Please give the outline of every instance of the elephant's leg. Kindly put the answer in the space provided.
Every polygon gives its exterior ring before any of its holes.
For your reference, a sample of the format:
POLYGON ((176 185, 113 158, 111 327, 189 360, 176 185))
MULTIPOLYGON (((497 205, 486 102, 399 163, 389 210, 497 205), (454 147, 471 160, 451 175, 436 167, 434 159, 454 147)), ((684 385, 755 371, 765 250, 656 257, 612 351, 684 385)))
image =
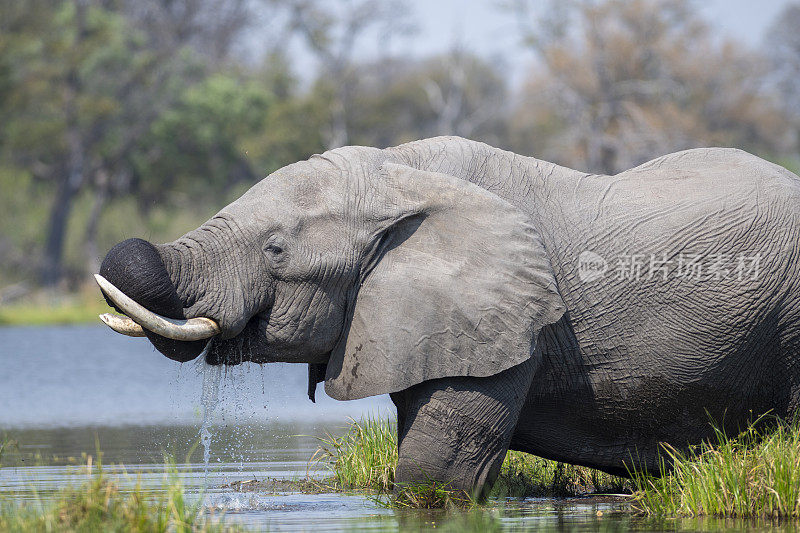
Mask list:
POLYGON ((397 415, 397 429, 398 443, 401 441, 405 433, 406 426, 407 410, 405 401, 406 397, 405 391, 400 392, 390 393, 390 398, 396 407, 397 415))
POLYGON ((484 378, 459 377, 430 380, 391 396, 398 409, 398 431, 399 453, 396 481, 399 485, 432 480, 448 484, 448 488, 462 491, 480 498, 486 495, 497 477, 533 377, 537 362, 532 359, 497 375, 484 378))

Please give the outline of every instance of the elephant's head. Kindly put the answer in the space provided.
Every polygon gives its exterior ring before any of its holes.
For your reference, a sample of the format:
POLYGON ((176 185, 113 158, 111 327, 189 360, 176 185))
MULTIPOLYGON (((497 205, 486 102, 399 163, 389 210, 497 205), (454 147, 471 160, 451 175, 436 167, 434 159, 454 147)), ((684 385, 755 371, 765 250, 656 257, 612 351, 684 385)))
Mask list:
POLYGON ((337 399, 349 399, 399 390, 428 379, 455 375, 488 376, 531 358, 540 328, 559 319, 564 309, 545 250, 528 216, 497 196, 459 177, 422 170, 403 164, 397 152, 348 146, 287 166, 270 175, 199 228, 168 244, 154 245, 134 238, 116 245, 104 259, 100 274, 157 319, 157 314, 174 319, 209 318, 212 329, 194 333, 179 325, 158 334, 148 329, 150 322, 132 314, 159 352, 183 362, 197 357, 207 346, 206 359, 209 364, 236 364, 243 361, 327 363, 326 391, 337 399))

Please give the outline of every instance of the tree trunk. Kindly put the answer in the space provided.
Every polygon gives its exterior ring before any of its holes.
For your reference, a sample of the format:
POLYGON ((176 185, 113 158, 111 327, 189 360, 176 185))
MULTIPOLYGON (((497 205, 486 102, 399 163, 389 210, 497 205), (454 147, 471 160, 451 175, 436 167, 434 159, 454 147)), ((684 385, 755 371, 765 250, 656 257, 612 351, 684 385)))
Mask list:
MULTIPOLYGON (((54 286, 60 281, 63 273, 63 252, 68 220, 73 206, 74 197, 82 185, 84 176, 85 154, 80 127, 76 100, 81 91, 78 65, 72 65, 66 73, 64 107, 68 153, 66 170, 60 169, 61 174, 58 178, 58 187, 48 221, 43 263, 40 280, 44 286, 54 286)), ((86 4, 84 0, 75 0, 76 11, 75 20, 77 27, 76 45, 86 37, 86 4)))
POLYGON ((83 181, 84 156, 79 131, 68 131, 70 155, 67 169, 60 178, 56 195, 50 213, 47 229, 44 263, 41 278, 42 285, 53 286, 59 282, 63 273, 63 252, 67 226, 73 205, 73 200, 83 181))
POLYGON ((94 200, 85 231, 85 239, 86 267, 88 272, 93 273, 99 272, 101 261, 97 244, 97 233, 100 217, 106 204, 108 198, 107 187, 106 183, 100 183, 96 188, 94 192, 94 200))
POLYGON ((326 148, 328 150, 333 149, 347 145, 349 141, 349 135, 347 121, 347 111, 346 106, 347 92, 343 85, 348 82, 342 77, 339 80, 340 89, 338 87, 336 96, 331 104, 331 125, 330 136, 326 148))

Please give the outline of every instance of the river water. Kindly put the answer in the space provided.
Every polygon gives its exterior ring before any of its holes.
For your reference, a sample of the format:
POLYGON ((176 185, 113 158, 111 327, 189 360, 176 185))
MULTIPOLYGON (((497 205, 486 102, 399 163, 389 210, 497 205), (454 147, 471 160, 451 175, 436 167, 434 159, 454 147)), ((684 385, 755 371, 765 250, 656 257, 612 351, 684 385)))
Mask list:
POLYGON ((106 472, 121 475, 122 482, 157 487, 164 481, 164 457, 172 457, 189 496, 202 499, 206 512, 224 512, 225 520, 238 522, 256 530, 287 531, 491 529, 497 531, 555 530, 562 531, 663 531, 793 529, 793 525, 755 524, 750 522, 711 520, 654 521, 632 516, 624 503, 592 500, 531 499, 523 501, 492 501, 479 517, 392 510, 361 494, 307 494, 283 491, 241 492, 229 487, 230 483, 271 478, 291 480, 324 475, 321 466, 308 462, 325 434, 342 433, 350 418, 394 413, 392 403, 384 396, 342 403, 328 398, 319 386, 316 405, 307 399, 306 367, 291 364, 249 365, 211 371, 201 362, 178 364, 156 353, 145 339, 125 338, 99 326, 85 326, 0 328, 0 438, 11 437, 19 443, 19 450, 5 456, 0 471, 0 497, 21 500, 41 499, 65 485, 85 480, 88 457, 96 464, 99 449, 106 472))

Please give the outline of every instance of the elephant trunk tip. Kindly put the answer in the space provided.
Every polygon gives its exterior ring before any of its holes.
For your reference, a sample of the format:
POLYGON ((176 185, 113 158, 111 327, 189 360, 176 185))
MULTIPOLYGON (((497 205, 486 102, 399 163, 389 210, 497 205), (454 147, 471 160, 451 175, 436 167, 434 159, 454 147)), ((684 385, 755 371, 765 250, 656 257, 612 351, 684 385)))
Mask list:
MULTIPOLYGON (((143 239, 133 238, 118 243, 108 252, 101 265, 100 275, 136 302, 150 311, 169 318, 178 319, 185 318, 182 301, 174 285, 160 254, 154 245, 143 239)), ((144 330, 146 336, 159 351, 169 358, 183 362, 193 359, 199 355, 205 347, 207 341, 177 341, 160 336, 150 331, 144 330)), ((104 292, 104 297, 109 305, 119 312, 123 312, 104 292)))
MULTIPOLYGON (((154 245, 142 239, 132 238, 118 243, 108 252, 101 265, 100 274, 111 283, 123 290, 129 297, 152 311, 171 318, 183 318, 183 306, 159 253, 154 245)), ((105 296, 107 302, 116 309, 114 303, 105 296)))

